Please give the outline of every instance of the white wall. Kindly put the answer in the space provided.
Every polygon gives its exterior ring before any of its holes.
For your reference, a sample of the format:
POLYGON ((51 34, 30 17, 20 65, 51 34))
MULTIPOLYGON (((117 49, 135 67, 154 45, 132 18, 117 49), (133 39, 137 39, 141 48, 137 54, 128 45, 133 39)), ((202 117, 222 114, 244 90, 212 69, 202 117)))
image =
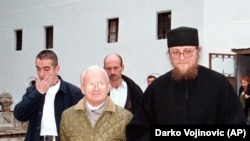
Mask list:
POLYGON ((250 44, 250 39, 249 41, 250 33, 250 11, 249 7, 250 1, 246 0, 241 0, 237 1, 231 0, 222 0, 218 1, 214 0, 205 0, 204 5, 205 5, 204 12, 204 30, 203 28, 204 36, 203 34, 204 40, 204 47, 205 45, 204 52, 223 53, 233 53, 230 49, 237 48, 249 48, 250 44))
POLYGON ((27 0, 0 0, 0 59, 1 68, 0 71, 0 92, 2 92, 4 87, 8 87, 8 92, 13 95, 14 101, 13 107, 16 103, 20 101, 26 87, 25 82, 28 77, 32 75, 36 75, 34 60, 37 53, 45 47, 44 26, 49 25, 54 25, 54 50, 58 55, 61 68, 60 75, 66 80, 79 86, 79 78, 81 71, 89 65, 94 64, 103 66, 103 58, 108 54, 112 52, 116 52, 122 55, 125 65, 125 69, 124 73, 136 81, 144 91, 146 84, 146 78, 147 74, 156 73, 162 74, 172 69, 166 54, 167 49, 166 40, 157 40, 156 36, 157 32, 156 28, 157 12, 172 10, 172 28, 180 26, 193 26, 199 28, 200 44, 203 48, 202 56, 200 61, 204 66, 208 66, 208 52, 231 53, 231 48, 246 47, 249 43, 247 30, 249 30, 249 11, 247 7, 250 3, 250 1, 242 1, 236 2, 228 0, 169 0, 122 0, 94 0, 56 0, 52 1, 48 0, 39 1, 27 0), (116 43, 107 43, 107 19, 119 16, 119 41, 116 43), (23 51, 15 51, 15 29, 23 29, 23 51))

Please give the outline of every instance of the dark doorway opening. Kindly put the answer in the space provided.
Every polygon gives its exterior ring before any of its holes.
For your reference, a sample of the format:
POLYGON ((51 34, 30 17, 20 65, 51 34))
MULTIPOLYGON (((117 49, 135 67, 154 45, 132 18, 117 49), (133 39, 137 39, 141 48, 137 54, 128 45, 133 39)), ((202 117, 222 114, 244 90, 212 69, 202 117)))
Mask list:
POLYGON ((240 85, 240 80, 243 75, 246 75, 250 77, 250 48, 243 48, 239 49, 232 49, 232 51, 236 53, 236 65, 237 75, 236 73, 237 81, 237 90, 239 89, 240 85))

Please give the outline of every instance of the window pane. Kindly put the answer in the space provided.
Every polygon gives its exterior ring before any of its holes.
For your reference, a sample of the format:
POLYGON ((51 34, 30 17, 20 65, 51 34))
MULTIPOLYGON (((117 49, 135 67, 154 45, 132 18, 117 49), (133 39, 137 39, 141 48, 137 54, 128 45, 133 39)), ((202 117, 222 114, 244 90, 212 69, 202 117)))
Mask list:
POLYGON ((171 12, 167 12, 163 13, 159 13, 158 16, 158 39, 166 39, 166 34, 171 28, 171 12))
POLYGON ((22 50, 22 30, 16 30, 16 49, 17 51, 22 50))
POLYGON ((107 24, 109 24, 108 28, 109 26, 108 33, 108 43, 117 42, 118 40, 118 28, 119 22, 118 24, 119 20, 120 19, 112 19, 108 21, 109 23, 107 24))
POLYGON ((53 27, 46 27, 46 49, 48 49, 53 48, 53 27))

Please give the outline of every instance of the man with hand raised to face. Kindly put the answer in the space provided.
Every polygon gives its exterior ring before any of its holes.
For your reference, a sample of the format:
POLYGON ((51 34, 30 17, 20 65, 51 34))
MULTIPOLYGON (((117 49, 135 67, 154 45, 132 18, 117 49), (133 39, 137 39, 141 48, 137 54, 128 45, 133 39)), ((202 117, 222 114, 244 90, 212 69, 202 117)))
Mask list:
POLYGON ((70 83, 63 80, 61 76, 58 75, 60 68, 58 64, 58 59, 56 54, 51 50, 42 50, 36 57, 35 62, 38 78, 36 78, 34 83, 26 89, 26 92, 23 96, 21 101, 15 106, 14 111, 14 115, 17 120, 25 122, 29 120, 27 133, 24 141, 60 141, 59 134, 59 129, 61 117, 62 112, 69 107, 77 103, 83 96, 80 88, 70 83))

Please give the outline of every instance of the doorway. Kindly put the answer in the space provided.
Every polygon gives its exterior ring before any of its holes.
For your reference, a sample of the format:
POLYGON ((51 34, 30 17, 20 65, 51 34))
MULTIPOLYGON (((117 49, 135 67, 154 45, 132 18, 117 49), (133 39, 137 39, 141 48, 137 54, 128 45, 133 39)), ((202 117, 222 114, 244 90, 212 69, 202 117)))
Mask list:
POLYGON ((237 76, 237 83, 238 85, 239 84, 238 86, 237 84, 237 91, 238 90, 240 86, 240 82, 241 77, 245 75, 249 77, 250 77, 250 48, 244 48, 240 49, 232 49, 232 51, 236 53, 236 59, 237 73, 236 78, 237 76))

